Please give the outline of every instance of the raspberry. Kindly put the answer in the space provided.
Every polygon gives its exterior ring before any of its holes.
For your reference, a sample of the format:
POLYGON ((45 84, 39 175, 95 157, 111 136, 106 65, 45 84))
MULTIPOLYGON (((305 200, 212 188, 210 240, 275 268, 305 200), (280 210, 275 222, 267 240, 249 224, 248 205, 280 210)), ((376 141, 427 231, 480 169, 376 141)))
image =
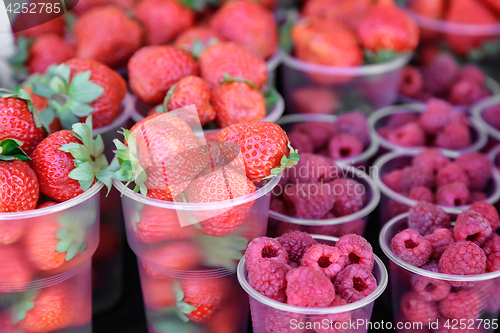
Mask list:
POLYGON ((270 206, 270 210, 277 213, 284 214, 286 215, 287 210, 286 207, 285 203, 280 199, 276 197, 272 197, 271 199, 270 206))
POLYGON ((361 236, 354 234, 348 234, 339 238, 336 244, 336 246, 345 257, 346 259, 345 266, 356 264, 362 265, 370 271, 373 269, 374 261, 373 251, 372 247, 368 241, 361 236))
POLYGON ((455 163, 451 163, 439 170, 438 174, 436 176, 436 186, 442 186, 451 183, 455 182, 459 182, 464 183, 467 187, 471 184, 468 176, 465 172, 462 167, 455 163))
POLYGON ((297 217, 305 219, 319 219, 324 216, 327 212, 331 210, 336 200, 336 196, 332 194, 333 192, 331 183, 324 183, 303 184, 298 184, 285 188, 284 197, 286 202, 289 207, 294 207, 297 217))
POLYGON ((471 191, 470 196, 470 203, 475 203, 484 201, 488 198, 487 194, 481 191, 471 191))
POLYGON ((288 304, 303 307, 328 307, 331 303, 335 296, 335 290, 333 285, 329 279, 322 273, 310 267, 299 267, 289 271, 286 277, 287 281, 287 287, 286 292, 288 304))
POLYGON ((425 265, 421 266, 422 269, 433 272, 438 273, 440 272, 439 267, 439 261, 435 260, 429 260, 425 265))
POLYGON ((497 129, 500 130, 500 105, 493 105, 482 112, 482 117, 486 123, 487 123, 497 129))
POLYGON ((451 244, 455 242, 453 234, 449 229, 444 228, 440 228, 434 230, 432 234, 423 237, 430 242, 432 246, 432 253, 430 259, 439 260, 442 254, 447 248, 451 244))
POLYGON ((277 239, 277 240, 288 253, 288 257, 290 261, 299 264, 304 254, 309 248, 318 242, 308 234, 304 232, 299 231, 295 231, 290 233, 284 234, 277 239))
POLYGON ((452 122, 445 127, 442 132, 438 134, 435 140, 435 144, 437 147, 454 150, 457 150, 465 148, 471 144, 471 137, 470 130, 468 126, 461 123, 456 122, 452 122))
MULTIPOLYGON (((498 278, 493 280, 482 283, 481 285, 484 285, 484 291, 480 292, 479 290, 478 293, 480 295, 489 295, 482 301, 484 302, 483 307, 483 311, 491 313, 495 313, 500 310, 500 281, 498 278)), ((481 287, 477 285, 476 289, 480 289, 481 287)))
POLYGON ((383 217, 383 221, 387 222, 388 221, 394 217, 401 214, 405 213, 409 211, 410 207, 405 204, 399 202, 392 199, 388 199, 387 204, 387 208, 386 210, 382 210, 383 217))
POLYGON ((439 303, 439 309, 442 314, 446 317, 452 319, 475 319, 479 318, 481 306, 481 301, 479 296, 474 291, 468 290, 462 290, 457 292, 451 293, 439 303))
POLYGON ((347 303, 353 303, 362 299, 370 295, 377 287, 377 281, 373 275, 365 266, 358 264, 354 264, 348 266, 338 274, 335 280, 335 288, 338 294, 342 296, 347 303))
POLYGON ((485 243, 482 248, 483 252, 485 253, 486 259, 486 268, 489 273, 495 271, 500 270, 500 237, 498 234, 494 233, 485 243))
POLYGON ((451 88, 448 94, 448 100, 451 104, 456 105, 469 105, 491 94, 490 92, 485 89, 482 85, 472 81, 465 80, 461 80, 454 84, 451 88))
POLYGON ((421 72, 416 68, 412 66, 407 66, 403 68, 402 75, 399 85, 399 92, 404 95, 409 97, 413 97, 419 93, 423 90, 423 77, 421 72))
POLYGON ((387 140, 388 140, 389 136, 393 131, 394 129, 391 127, 387 126, 383 126, 376 129, 376 132, 382 137, 387 140))
MULTIPOLYGON (((279 236, 296 231, 303 231, 301 226, 297 224, 290 223, 284 222, 279 222, 279 226, 278 224, 276 235, 279 236)), ((291 264, 291 262, 288 263, 291 264)))
POLYGON ((449 246, 442 255, 440 261, 439 260, 440 271, 445 274, 462 275, 475 275, 484 273, 486 268, 486 256, 479 246, 469 241, 458 241, 449 246))
POLYGON ((292 131, 288 136, 289 141, 292 147, 296 148, 301 154, 301 158, 303 153, 313 153, 314 151, 314 147, 310 139, 306 134, 296 131, 292 131))
POLYGON ((331 279, 333 278, 344 268, 345 264, 346 258, 337 247, 330 246, 322 244, 317 244, 312 246, 307 250, 302 259, 300 264, 301 266, 310 267, 317 270, 321 272, 326 276, 331 279))
POLYGON ((395 170, 389 173, 382 175, 381 179, 384 184, 394 191, 399 193, 402 192, 402 186, 401 188, 403 170, 399 169, 401 170, 395 170))
POLYGON ((454 236, 457 241, 461 241, 466 240, 474 243, 481 246, 492 233, 491 227, 488 221, 478 213, 473 211, 468 210, 463 212, 458 215, 454 228, 454 236))
POLYGON ((396 145, 406 147, 416 147, 425 146, 425 134, 423 130, 416 122, 411 122, 413 123, 408 123, 403 126, 396 129, 388 135, 388 140, 396 145))
POLYGON ((420 297, 426 301, 438 301, 444 298, 449 294, 451 289, 451 285, 447 281, 435 279, 415 274, 411 276, 411 282, 413 289, 420 297))
POLYGON ((327 144, 329 139, 336 134, 336 128, 335 124, 324 122, 302 122, 295 125, 292 132, 299 132, 307 136, 309 140, 313 145, 314 149, 318 149, 322 148, 327 144))
POLYGON ((282 311, 270 311, 265 320, 265 326, 266 332, 271 333, 288 333, 286 332, 302 333, 306 331, 303 329, 292 329, 298 323, 303 323, 306 319, 305 315, 297 313, 288 312, 282 311))
POLYGON ((500 220, 499 215, 495 207, 489 203, 487 202, 481 201, 483 202, 475 202, 469 209, 470 211, 474 211, 478 213, 488 221, 492 229, 492 232, 495 232, 498 228, 500 224, 500 220))
POLYGON ((417 201, 421 201, 431 203, 433 203, 435 199, 434 198, 434 193, 429 188, 425 187, 415 187, 411 189, 411 190, 408 197, 413 200, 417 201))
POLYGON ((435 177, 432 169, 425 167, 420 167, 413 166, 409 167, 405 167, 402 172, 402 181, 401 186, 403 191, 407 193, 414 187, 428 187, 430 188, 434 186, 435 181, 435 177))
POLYGON ((481 190, 485 188, 492 175, 493 162, 486 155, 476 152, 468 152, 470 153, 465 153, 458 157, 454 162, 461 166, 469 176, 471 189, 481 190))
POLYGON ((477 65, 471 64, 467 64, 460 69, 460 80, 472 81, 478 83, 476 84, 484 85, 484 84, 486 80, 486 76, 483 72, 477 65))
POLYGON ((334 159, 345 159, 354 157, 360 155, 363 151, 363 145, 360 140, 356 137, 352 135, 348 134, 338 134, 330 140, 328 149, 329 151, 329 156, 334 159))
POLYGON ((300 153, 300 159, 296 165, 289 169, 287 169, 287 174, 290 183, 294 184, 301 183, 309 183, 318 182, 322 180, 328 181, 333 178, 338 177, 338 169, 334 162, 329 159, 322 156, 309 153, 300 153))
POLYGON ((394 236, 391 243, 394 254, 404 261, 415 266, 419 267, 425 264, 429 259, 432 253, 432 246, 429 241, 424 238, 416 231, 412 229, 405 229, 394 236))
POLYGON ((361 219, 359 219, 352 221, 343 223, 338 226, 337 236, 341 236, 349 234, 354 234, 361 235, 364 233, 365 225, 365 220, 361 219))
POLYGON ((438 54, 427 67, 423 69, 424 89, 430 92, 434 95, 440 95, 446 93, 455 81, 459 73, 459 67, 455 59, 450 54, 438 54))
POLYGON ((439 149, 435 148, 427 148, 419 154, 413 158, 412 165, 418 167, 424 167, 432 169, 435 174, 442 168, 451 162, 447 157, 443 155, 439 149))
POLYGON ((258 259, 267 258, 275 258, 281 261, 286 264, 288 261, 288 255, 286 251, 279 242, 271 238, 265 237, 260 237, 251 241, 248 245, 245 254, 245 258, 247 267, 247 271, 251 271, 253 264, 255 264, 258 259))
POLYGON ((251 287, 261 294, 267 297, 280 302, 286 302, 286 296, 285 292, 286 288, 286 275, 291 268, 280 260, 275 258, 266 258, 262 259, 258 259, 252 266, 252 268, 248 273, 248 280, 251 287))
POLYGON ((334 215, 340 217, 355 213, 363 207, 366 199, 366 192, 364 186, 353 179, 341 178, 335 178, 331 184, 332 192, 334 196, 334 201, 332 211, 334 215))
POLYGON ((402 112, 400 113, 395 113, 390 116, 387 125, 390 128, 397 128, 407 124, 408 123, 414 122, 418 121, 418 118, 417 114, 408 112, 402 112))
MULTIPOLYGON (((308 233, 313 234, 325 235, 334 236, 338 236, 338 232, 339 228, 336 224, 331 224, 333 225, 315 225, 307 226, 305 229, 308 233)), ((335 215, 330 211, 324 216, 321 219, 325 220, 330 219, 334 219, 335 215)))
POLYGON ((439 314, 437 303, 432 301, 427 301, 414 292, 407 292, 402 296, 400 305, 403 315, 411 322, 420 322, 425 326, 429 324, 429 322, 434 321, 438 318, 439 314))
POLYGON ((358 138, 364 146, 369 145, 370 141, 370 133, 368 123, 365 115, 358 111, 347 113, 339 115, 335 124, 338 133, 350 134, 358 138))
POLYGON ((469 190, 465 184, 456 182, 439 187, 438 188, 436 194, 436 203, 439 205, 450 207, 466 205, 470 200, 470 194, 469 190))
POLYGON ((451 105, 445 101, 440 99, 432 98, 427 101, 426 106, 426 110, 422 115, 419 120, 419 124, 424 131, 430 135, 434 135, 443 130, 445 126, 449 124, 451 120, 453 114, 453 110, 451 105))
MULTIPOLYGON (((337 313, 324 315, 310 315, 309 320, 315 333, 339 333, 343 330, 339 330, 335 327, 348 327, 349 323, 351 319, 351 314, 348 310, 348 312, 337 313)), ((340 296, 336 295, 330 306, 331 307, 347 305, 347 302, 340 296)))

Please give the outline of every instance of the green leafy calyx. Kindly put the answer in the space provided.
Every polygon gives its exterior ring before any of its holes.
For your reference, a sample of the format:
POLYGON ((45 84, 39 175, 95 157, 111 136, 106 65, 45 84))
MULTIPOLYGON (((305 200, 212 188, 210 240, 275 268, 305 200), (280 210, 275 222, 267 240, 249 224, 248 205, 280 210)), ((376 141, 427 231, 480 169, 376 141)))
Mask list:
POLYGON ((44 121, 44 113, 39 111, 34 108, 32 99, 30 94, 25 90, 21 87, 17 87, 12 90, 0 89, 0 97, 5 98, 16 98, 21 99, 26 101, 28 109, 33 115, 34 120, 36 127, 44 127, 47 131, 50 124, 50 121, 47 125, 44 121))
POLYGON ((33 39, 28 39, 21 35, 18 37, 16 42, 17 46, 17 50, 15 54, 11 57, 10 57, 8 61, 12 68, 12 73, 13 77, 16 81, 21 82, 25 80, 29 75, 28 71, 26 67, 26 62, 29 56, 29 50, 33 42, 33 39))
POLYGON ((22 161, 29 161, 30 159, 26 153, 19 147, 24 144, 20 141, 12 138, 8 138, 0 141, 0 161, 10 161, 16 159, 22 161))
POLYGON ((288 145, 290 152, 288 156, 284 155, 281 160, 280 162, 280 166, 274 168, 270 170, 270 175, 263 178, 263 180, 271 178, 281 174, 285 169, 290 168, 297 164, 300 159, 300 157, 298 153, 298 150, 293 148, 290 143, 289 141, 288 145))

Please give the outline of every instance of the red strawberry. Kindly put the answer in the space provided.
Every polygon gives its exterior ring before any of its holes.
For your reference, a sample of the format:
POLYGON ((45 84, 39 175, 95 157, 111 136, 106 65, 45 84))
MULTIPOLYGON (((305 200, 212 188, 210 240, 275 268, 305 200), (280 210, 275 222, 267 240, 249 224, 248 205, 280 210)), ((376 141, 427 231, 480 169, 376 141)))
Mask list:
POLYGON ((158 271, 164 268, 172 270, 184 270, 182 271, 192 270, 202 264, 203 258, 203 254, 198 246, 194 242, 184 241, 177 242, 174 242, 151 249, 142 254, 141 259, 145 271, 152 277, 166 277, 158 271), (155 266, 160 266, 156 270, 155 266))
POLYGON ((234 77, 241 77, 249 80, 254 83, 261 89, 267 81, 268 77, 266 62, 256 57, 240 46, 233 43, 220 42, 205 49, 198 58, 200 66, 201 76, 211 87, 215 87, 224 80, 224 73, 234 77))
POLYGON ((57 246, 61 240, 57 237, 57 233, 60 229, 59 222, 47 219, 48 220, 40 221, 31 224, 30 229, 27 235, 26 239, 27 253, 31 262, 35 265, 35 267, 41 270, 49 270, 61 267, 65 262, 66 253, 56 251, 57 246))
POLYGON ((88 11, 97 7, 101 7, 111 5, 115 5, 123 9, 131 9, 136 1, 134 0, 79 0, 71 11, 75 13, 74 14, 79 16, 88 11))
POLYGON ((206 26, 195 26, 188 29, 179 34, 175 40, 174 45, 179 48, 186 50, 190 52, 195 53, 194 46, 195 42, 199 41, 203 45, 209 45, 213 41, 218 41, 219 37, 210 27, 206 26))
POLYGON ((318 114, 335 114, 339 107, 339 98, 335 92, 328 88, 310 87, 298 88, 292 92, 291 98, 299 113, 318 114))
POLYGON ((224 286, 225 284, 223 279, 184 279, 181 284, 181 289, 183 297, 178 306, 188 319, 194 322, 204 322, 211 317, 214 312, 216 311, 222 300, 224 295, 224 286))
POLYGON ((141 276, 141 284, 143 296, 144 304, 148 310, 155 311, 160 311, 167 307, 175 306, 176 302, 175 285, 174 286, 175 279, 159 279, 150 277, 146 275, 147 276, 141 276))
POLYGON ((37 37, 29 50, 29 56, 27 66, 30 73, 39 73, 41 74, 45 73, 49 66, 53 64, 60 64, 74 57, 76 53, 74 45, 70 44, 61 37, 55 34, 45 34, 37 37))
POLYGON ((43 34, 50 33, 54 33, 61 37, 63 37, 65 33, 65 22, 63 16, 60 16, 43 24, 41 24, 33 27, 19 32, 15 33, 16 37, 23 36, 27 38, 39 36, 43 34))
POLYGON ((500 13, 500 1, 498 0, 483 0, 494 9, 496 10, 497 14, 500 13))
POLYGON ((149 46, 141 49, 133 55, 128 64, 130 90, 144 102, 152 104, 159 104, 164 98, 170 88, 178 81, 186 76, 198 74, 198 65, 192 56, 184 50, 171 46, 149 46))
POLYGON ((427 17, 437 19, 441 19, 443 15, 445 8, 446 4, 446 0, 412 0, 409 4, 408 8, 416 13, 427 17))
POLYGON ((80 58, 89 58, 100 62, 108 66, 113 68, 125 66, 130 57, 139 49, 142 43, 142 33, 141 28, 138 23, 129 18, 125 12, 117 7, 108 6, 93 9, 81 16, 76 22, 73 29, 74 36, 77 46, 77 56, 80 58))
POLYGON ((328 20, 342 21, 345 24, 351 28, 355 29, 356 27, 363 18, 373 3, 369 0, 309 0, 305 3, 302 14, 306 17, 315 17, 328 20))
POLYGON ((32 268, 26 260, 22 253, 21 248, 15 245, 4 245, 0 247, 0 265, 2 268, 0 271, 0 283, 3 285, 0 288, 0 292, 7 292, 18 291, 23 288, 25 288, 28 282, 30 282, 33 274, 32 268))
POLYGON ((223 39, 237 44, 242 46, 256 56, 263 59, 269 58, 276 52, 278 44, 278 30, 276 20, 273 14, 268 10, 257 3, 252 1, 242 1, 236 0, 234 1, 226 2, 216 13, 211 19, 209 23, 210 27, 223 39))
POLYGON ((146 33, 146 43, 149 45, 163 45, 172 42, 179 34, 193 25, 195 21, 195 16, 192 10, 184 6, 179 2, 175 0, 145 0, 137 3, 134 12, 136 17, 142 24, 146 33))

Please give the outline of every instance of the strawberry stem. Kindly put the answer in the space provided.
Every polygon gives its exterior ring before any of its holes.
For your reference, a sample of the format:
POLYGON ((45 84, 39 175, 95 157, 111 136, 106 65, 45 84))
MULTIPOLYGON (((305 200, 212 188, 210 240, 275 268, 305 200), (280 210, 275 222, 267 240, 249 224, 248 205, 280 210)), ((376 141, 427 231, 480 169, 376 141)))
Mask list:
POLYGON ((16 39, 17 50, 15 54, 8 59, 9 64, 11 65, 13 70, 12 75, 16 81, 21 82, 25 80, 29 75, 28 71, 26 67, 26 62, 29 56, 29 50, 34 40, 33 38, 26 38, 21 35, 16 39))
POLYGON ((289 141, 288 142, 288 146, 290 151, 289 156, 284 155, 281 160, 280 165, 279 167, 276 167, 270 170, 270 175, 262 178, 264 180, 269 179, 276 176, 281 174, 285 169, 290 168, 297 164, 300 159, 300 157, 297 150, 292 147, 289 141))

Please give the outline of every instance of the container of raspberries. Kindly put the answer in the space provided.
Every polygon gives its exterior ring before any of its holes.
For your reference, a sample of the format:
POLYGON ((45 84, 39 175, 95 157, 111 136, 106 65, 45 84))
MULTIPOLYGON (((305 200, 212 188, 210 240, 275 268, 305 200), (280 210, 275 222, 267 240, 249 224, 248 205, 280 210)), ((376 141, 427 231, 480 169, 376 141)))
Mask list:
POLYGON ((396 216, 407 211, 419 201, 424 201, 437 204, 448 213, 457 214, 469 208, 474 202, 486 201, 494 205, 500 198, 500 176, 494 169, 493 163, 488 156, 477 152, 465 153, 456 158, 451 157, 448 153, 444 153, 435 148, 429 148, 417 153, 394 152, 382 155, 372 166, 372 177, 382 193, 380 209, 381 215, 381 222, 384 223, 396 216))
POLYGON ((380 192, 375 183, 362 171, 353 167, 330 164, 324 164, 325 159, 321 156, 304 153, 296 166, 285 171, 279 184, 273 189, 269 216, 268 235, 276 237, 291 231, 298 230, 314 234, 339 237, 350 233, 363 235, 369 214, 375 210, 380 201, 380 192), (319 179, 304 177, 305 173, 298 173, 305 165, 310 173, 323 173, 324 177, 319 179))
POLYGON ((476 118, 467 116, 454 110, 450 104, 443 100, 437 99, 429 99, 426 104, 407 104, 387 107, 376 111, 368 118, 375 140, 379 142, 380 152, 395 151, 418 152, 424 147, 435 147, 452 157, 457 157, 466 152, 480 151, 487 144, 488 136, 476 118))
POLYGON ((410 0, 405 2, 408 11, 418 24, 421 30, 422 43, 436 49, 445 47, 457 56, 467 60, 480 61, 498 56, 500 37, 500 26, 498 19, 500 8, 497 2, 488 0, 475 1, 471 0, 452 1, 448 3, 444 1, 438 1, 430 3, 424 0, 410 0))
POLYGON ((493 332, 497 329, 500 306, 499 298, 500 290, 500 236, 496 233, 500 222, 497 210, 488 202, 476 202, 467 210, 457 215, 450 215, 438 206, 421 201, 407 213, 397 216, 384 226, 380 235, 380 244, 384 253, 390 260, 390 277, 394 320, 401 323, 401 332, 403 327, 436 332, 460 330, 479 332, 493 332))
POLYGON ((486 131, 490 139, 489 146, 491 146, 499 142, 500 142, 500 96, 494 96, 486 100, 485 100, 474 107, 472 111, 473 116, 483 127, 486 131))
POLYGON ((244 257, 240 261, 237 272, 240 285, 249 294, 253 332, 258 333, 283 332, 367 332, 374 302, 384 291, 388 282, 387 272, 381 260, 373 253, 371 245, 360 235, 349 234, 339 238, 309 234, 298 231, 282 235, 276 239, 264 237, 255 239, 249 244, 244 257))

